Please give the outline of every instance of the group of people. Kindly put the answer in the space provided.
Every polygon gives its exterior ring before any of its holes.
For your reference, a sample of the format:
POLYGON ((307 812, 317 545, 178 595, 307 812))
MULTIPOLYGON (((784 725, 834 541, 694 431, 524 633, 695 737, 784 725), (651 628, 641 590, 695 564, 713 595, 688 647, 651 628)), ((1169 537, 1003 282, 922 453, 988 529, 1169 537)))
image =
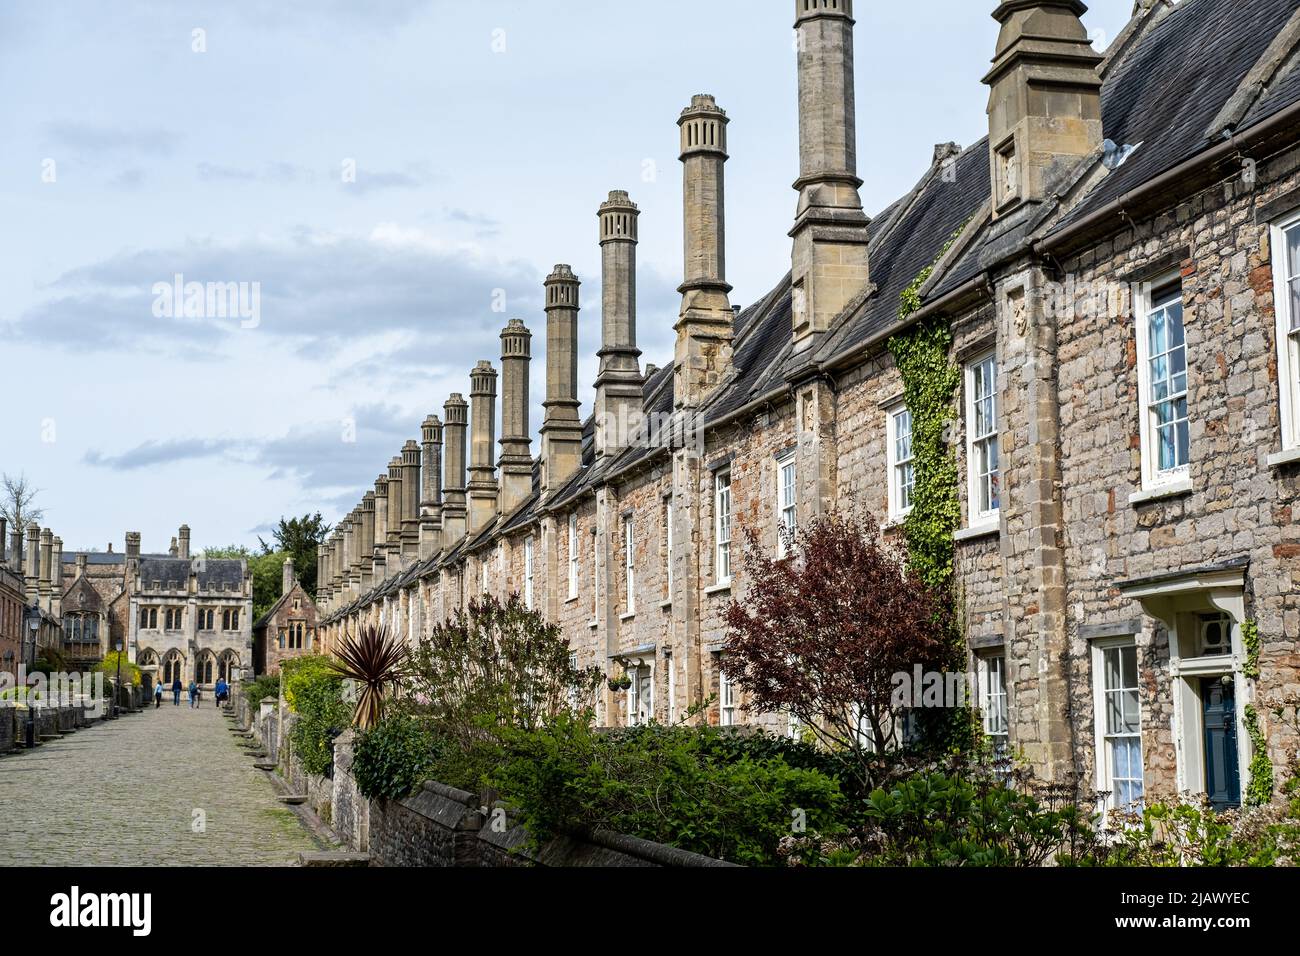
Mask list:
MULTIPOLYGON (((219 707, 229 698, 229 686, 223 676, 219 678, 214 687, 215 705, 219 707)), ((202 688, 192 679, 188 686, 188 698, 191 709, 197 708, 201 703, 202 688)), ((182 692, 186 689, 178 675, 173 681, 171 685, 174 706, 180 706, 182 692)), ((164 693, 163 682, 158 682, 154 688, 155 710, 161 707, 164 693)))

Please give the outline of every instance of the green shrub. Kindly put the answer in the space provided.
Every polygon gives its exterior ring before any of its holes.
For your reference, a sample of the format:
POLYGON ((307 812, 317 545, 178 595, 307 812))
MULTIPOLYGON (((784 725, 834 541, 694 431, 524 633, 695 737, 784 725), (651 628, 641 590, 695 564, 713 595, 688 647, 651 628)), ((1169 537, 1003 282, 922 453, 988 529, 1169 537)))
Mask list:
POLYGON ((726 740, 727 733, 707 728, 652 728, 637 732, 603 735, 593 731, 584 720, 563 714, 549 727, 533 731, 505 731, 502 735, 507 756, 488 777, 528 831, 534 847, 560 834, 604 828, 747 865, 775 865, 782 841, 800 830, 833 832, 843 800, 837 779, 815 770, 793 767, 781 756, 752 757, 745 749, 779 745, 726 740))
POLYGON ((108 678, 116 678, 119 672, 119 657, 120 659, 120 674, 124 683, 138 686, 142 685, 142 673, 139 667, 128 660, 126 654, 121 652, 109 652, 95 667, 95 671, 102 673, 108 678))
POLYGON ((975 866, 1030 867, 1042 865, 1074 838, 1091 838, 1090 820, 1072 805, 1059 810, 1044 809, 1035 797, 1005 785, 995 777, 970 772, 962 776, 937 771, 916 773, 887 789, 876 789, 867 801, 866 815, 870 825, 862 835, 863 852, 855 862, 871 866, 975 866))
POLYGON ((304 769, 310 774, 323 775, 331 769, 333 756, 333 741, 351 722, 351 708, 343 699, 341 675, 331 669, 312 667, 296 671, 291 679, 294 689, 295 711, 297 715, 290 738, 304 769))
POLYGON ((242 683, 243 693, 248 703, 250 708, 254 710, 259 707, 262 701, 268 698, 274 698, 278 700, 281 680, 279 675, 263 675, 250 682, 242 683))
POLYGON ((437 738, 428 727, 411 716, 398 714, 385 718, 372 730, 359 734, 356 741, 351 773, 361 793, 368 798, 381 796, 396 800, 406 797, 423 781, 430 778, 435 759, 440 749, 437 738))
POLYGON ((340 678, 331 657, 317 655, 298 658, 282 662, 280 680, 286 702, 292 711, 299 712, 297 700, 301 688, 323 678, 340 678))

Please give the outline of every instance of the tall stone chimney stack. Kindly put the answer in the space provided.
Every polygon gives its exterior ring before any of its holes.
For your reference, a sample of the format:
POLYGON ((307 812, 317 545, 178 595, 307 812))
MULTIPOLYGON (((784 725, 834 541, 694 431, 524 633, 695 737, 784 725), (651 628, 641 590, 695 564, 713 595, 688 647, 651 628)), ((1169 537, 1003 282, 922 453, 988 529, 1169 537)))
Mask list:
POLYGON ((182 525, 179 530, 178 535, 178 557, 188 560, 190 558, 191 540, 191 528, 187 525, 182 525))
POLYGON ((356 508, 343 519, 342 525, 343 533, 343 558, 341 570, 344 590, 347 595, 356 597, 359 587, 360 572, 359 537, 357 530, 356 508))
POLYGON ((558 264, 545 282, 545 309, 547 317, 546 376, 546 394, 544 419, 541 431, 542 487, 544 494, 554 491, 576 472, 581 464, 582 425, 577 395, 578 375, 578 323, 580 282, 568 264, 558 264))
POLYGON ((614 190, 598 210, 602 256, 602 347, 598 353, 600 360, 595 399, 595 450, 597 455, 615 454, 627 446, 632 431, 638 426, 643 404, 643 382, 636 343, 636 256, 639 210, 625 191, 614 190))
POLYGON ((467 534, 466 465, 468 414, 468 405, 460 393, 453 393, 444 405, 445 435, 446 441, 445 460, 443 524, 444 530, 444 545, 449 548, 467 534))
POLYGON ((498 511, 498 487, 493 458, 495 439, 495 406, 498 374, 489 361, 480 361, 471 374, 471 398, 472 404, 470 480, 468 486, 470 505, 469 531, 474 534, 496 519, 498 511))
POLYGON ((295 578, 294 563, 292 557, 290 556, 285 559, 282 570, 282 595, 288 594, 294 588, 295 578))
POLYGON ((501 333, 502 351, 502 418, 499 465, 501 486, 500 493, 500 510, 503 515, 509 515, 528 498, 532 491, 532 460, 529 416, 530 392, 531 332, 520 319, 512 319, 501 333))
POLYGON ((39 540, 38 591, 43 605, 49 611, 49 599, 52 589, 52 567, 53 533, 48 527, 40 531, 39 540))
POLYGON ((993 66, 983 81, 990 87, 989 118, 993 210, 995 217, 1004 216, 1025 203, 1040 203, 1063 176, 1103 144, 1100 93, 1102 82, 1096 68, 1105 58, 1094 50, 1081 17, 1088 8, 1079 0, 1003 0, 993 15, 1001 25, 993 66))
POLYGON ((387 535, 389 524, 390 493, 389 488, 389 476, 383 472, 376 479, 373 492, 375 512, 372 546, 372 567, 373 579, 376 584, 387 578, 387 535))
POLYGON ((725 280, 725 210, 724 165, 727 160, 727 127, 729 120, 711 95, 699 94, 679 117, 683 177, 685 279, 679 290, 683 297, 680 317, 676 327, 675 398, 678 408, 696 408, 718 383, 731 365, 734 314, 727 294, 732 290, 725 280))
POLYGON ((386 574, 389 578, 400 572, 403 568, 401 554, 403 524, 406 516, 404 510, 406 499, 404 485, 403 460, 400 454, 390 460, 388 470, 388 524, 386 538, 388 557, 386 564, 386 574))
POLYGON ((799 195, 795 226, 792 231, 793 334, 797 351, 809 347, 817 334, 829 328, 834 318, 870 284, 867 247, 869 219, 863 211, 859 191, 862 181, 857 177, 852 0, 795 0, 798 61, 800 147, 800 175, 794 186, 799 195))
POLYGON ((375 496, 373 491, 367 491, 363 496, 359 514, 360 526, 359 551, 361 571, 361 589, 363 593, 374 583, 375 537, 375 496))
POLYGON ((420 538, 420 560, 426 560, 441 549, 442 515, 442 452, 444 441, 444 430, 441 422, 436 415, 429 415, 422 424, 422 453, 423 457, 420 538))
POLYGON ((24 576, 24 550, 23 545, 24 541, 22 528, 16 526, 10 533, 10 553, 9 557, 11 569, 20 576, 24 576))
POLYGON ((28 525, 26 533, 26 561, 25 576, 27 589, 29 596, 35 596, 40 576, 40 540, 41 530, 38 524, 33 522, 28 525))
POLYGON ((62 563, 63 543, 61 537, 55 536, 52 542, 51 569, 51 587, 50 612, 56 617, 62 617, 63 571, 62 563))
POLYGON ((328 605, 328 586, 327 582, 328 564, 328 546, 322 543, 317 545, 317 585, 316 602, 318 607, 325 609, 328 605))
POLYGON ((421 483, 420 478, 421 456, 421 447, 415 440, 409 440, 402 449, 403 494, 402 547, 403 560, 416 558, 419 553, 421 518, 421 483))
POLYGON ((0 566, 3 566, 14 560, 14 555, 5 555, 4 550, 8 543, 8 524, 7 519, 0 517, 0 566))
POLYGON ((141 533, 137 532, 128 532, 125 537, 126 545, 126 557, 129 559, 134 558, 138 559, 141 555, 141 533))

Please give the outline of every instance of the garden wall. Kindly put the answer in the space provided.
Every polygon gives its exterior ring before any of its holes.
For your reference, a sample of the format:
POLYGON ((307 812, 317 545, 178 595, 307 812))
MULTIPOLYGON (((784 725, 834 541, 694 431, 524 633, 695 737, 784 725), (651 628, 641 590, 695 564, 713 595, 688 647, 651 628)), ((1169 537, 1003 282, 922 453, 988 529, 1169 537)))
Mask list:
POLYGON ((528 836, 522 826, 510 826, 503 807, 485 815, 477 797, 430 780, 416 794, 401 801, 377 799, 370 802, 370 857, 372 866, 405 867, 498 867, 521 866, 564 867, 718 867, 732 864, 625 835, 597 832, 583 839, 563 837, 551 841, 534 853, 527 848, 528 836))

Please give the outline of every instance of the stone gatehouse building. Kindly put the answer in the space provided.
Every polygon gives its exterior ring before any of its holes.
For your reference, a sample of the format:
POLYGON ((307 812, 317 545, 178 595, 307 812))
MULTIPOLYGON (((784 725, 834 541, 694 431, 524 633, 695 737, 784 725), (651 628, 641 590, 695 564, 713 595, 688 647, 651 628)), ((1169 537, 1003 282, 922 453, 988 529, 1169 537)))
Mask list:
POLYGON ((143 553, 139 532, 127 532, 124 551, 88 552, 61 552, 55 559, 60 572, 59 601, 65 644, 74 660, 89 662, 100 659, 120 644, 126 649, 128 659, 138 664, 151 681, 193 680, 210 689, 221 675, 229 679, 238 669, 252 667, 252 578, 243 559, 214 559, 190 555, 191 529, 183 524, 166 553, 143 553))
POLYGON ((724 181, 729 117, 711 95, 696 95, 678 119, 684 179, 684 271, 675 356, 661 368, 643 364, 636 343, 637 205, 620 190, 599 206, 602 346, 594 412, 584 417, 575 398, 581 281, 563 264, 545 280, 545 415, 534 455, 527 402, 533 335, 518 319, 502 330, 500 371, 483 361, 470 374, 469 402, 455 393, 390 463, 320 552, 323 647, 363 623, 386 623, 412 639, 479 593, 518 593, 566 630, 577 662, 632 676, 628 691, 602 690, 598 716, 604 724, 676 720, 710 697, 709 722, 785 727, 781 716, 749 713, 726 678, 724 609, 747 589, 740 544, 748 528, 775 550, 780 529, 856 501, 895 527, 906 516, 915 479, 909 411, 887 341, 922 322, 951 330, 950 361, 962 371, 949 438, 960 476, 956 579, 986 729, 1048 781, 1076 781, 1114 806, 1187 791, 1225 806, 1241 802, 1255 751, 1288 765, 1300 740, 1263 702, 1300 688, 1297 494, 1300 490, 1300 84, 1298 0, 1138 0, 1132 21, 1105 52, 1091 47, 1080 0, 1003 0, 992 13, 1002 27, 987 76, 989 137, 967 147, 941 145, 911 192, 869 217, 858 199, 851 0, 796 0, 801 161, 790 270, 757 305, 733 311, 726 282, 724 181), (910 289, 918 307, 899 309, 910 289))

